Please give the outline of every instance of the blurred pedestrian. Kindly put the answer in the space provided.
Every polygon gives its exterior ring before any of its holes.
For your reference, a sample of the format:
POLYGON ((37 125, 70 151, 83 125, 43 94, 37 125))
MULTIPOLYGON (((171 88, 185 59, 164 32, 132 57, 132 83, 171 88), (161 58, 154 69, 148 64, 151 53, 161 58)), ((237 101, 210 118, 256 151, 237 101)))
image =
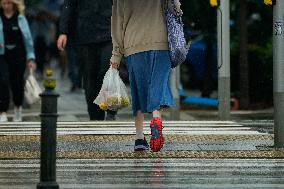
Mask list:
POLYGON ((30 22, 30 27, 34 43, 35 54, 37 62, 37 69, 38 73, 42 78, 44 70, 46 66, 47 61, 47 57, 49 41, 49 34, 50 26, 49 21, 47 18, 47 16, 44 11, 39 11, 33 18, 30 22))
MULTIPOLYGON (((73 22, 69 22, 68 31, 68 43, 66 44, 65 51, 67 60, 69 75, 68 73, 71 83, 70 93, 71 92, 73 92, 80 91, 82 87, 82 74, 80 70, 80 66, 76 52, 75 34, 75 30, 74 29, 76 26, 75 22, 74 24, 75 19, 76 19, 74 14, 70 19, 73 22)), ((59 31, 61 34, 61 30, 65 30, 66 29, 62 29, 61 26, 66 24, 64 19, 63 15, 63 11, 62 14, 62 15, 59 20, 59 31)), ((60 52, 63 53, 63 51, 60 52)), ((65 27, 67 26, 62 26, 65 27)))
MULTIPOLYGON (((160 151, 164 143, 164 138, 162 132, 163 127, 162 122, 162 108, 174 105, 173 97, 171 92, 169 79, 171 70, 171 63, 168 48, 168 44, 166 24, 164 16, 165 9, 167 8, 166 0, 113 0, 112 25, 112 37, 113 47, 112 56, 110 62, 113 67, 118 68, 123 54, 126 58, 126 64, 128 69, 130 82, 133 114, 135 118, 136 138, 134 149, 136 151, 148 150, 148 144, 144 136, 143 129, 144 113, 151 113, 153 117, 150 124, 151 132, 150 146, 153 152, 160 151)), ((175 0, 177 10, 180 5, 178 0, 175 0)))
MULTIPOLYGON (((74 37, 74 43, 76 47, 76 52, 83 78, 83 82, 90 120, 105 120, 105 112, 99 108, 99 106, 93 103, 101 88, 104 76, 109 67, 108 62, 111 55, 112 48, 111 37, 111 16, 112 0, 98 0, 94 1, 84 0, 65 0, 62 9, 60 21, 60 33, 57 44, 59 50, 64 50, 67 43, 71 41, 74 37)), ((116 111, 107 110, 106 120, 114 120, 116 116, 116 111)))
POLYGON ((80 91, 82 87, 82 76, 79 68, 79 64, 75 48, 74 44, 70 43, 69 42, 66 46, 66 51, 67 59, 68 63, 69 77, 71 81, 71 85, 70 92, 73 92, 80 91))
POLYGON ((10 88, 13 95, 13 101, 15 106, 14 111, 14 121, 22 121, 22 105, 24 97, 24 73, 27 65, 32 68, 33 64, 35 58, 33 46, 33 42, 28 23, 24 15, 24 9, 25 9, 23 0, 1 0, 0 3, 0 70, 0 122, 4 122, 8 121, 6 112, 8 111, 10 98, 10 88))

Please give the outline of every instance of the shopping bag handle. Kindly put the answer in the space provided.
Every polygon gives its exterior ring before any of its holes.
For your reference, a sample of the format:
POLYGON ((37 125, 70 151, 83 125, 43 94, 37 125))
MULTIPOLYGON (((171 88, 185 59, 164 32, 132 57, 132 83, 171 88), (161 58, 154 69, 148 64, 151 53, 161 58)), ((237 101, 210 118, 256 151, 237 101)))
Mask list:
POLYGON ((29 70, 29 74, 32 75, 34 74, 34 72, 33 68, 28 68, 29 70))

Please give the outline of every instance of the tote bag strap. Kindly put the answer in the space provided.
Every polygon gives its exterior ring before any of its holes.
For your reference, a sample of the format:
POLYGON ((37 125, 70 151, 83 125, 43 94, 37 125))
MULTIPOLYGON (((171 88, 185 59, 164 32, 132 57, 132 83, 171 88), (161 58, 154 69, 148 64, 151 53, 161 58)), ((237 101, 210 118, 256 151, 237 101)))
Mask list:
POLYGON ((161 4, 163 12, 165 13, 166 12, 168 8, 167 3, 168 5, 168 0, 161 0, 161 4))
POLYGON ((179 10, 176 3, 178 3, 174 0, 164 0, 163 7, 164 5, 164 11, 168 10, 170 12, 174 15, 178 17, 181 17, 183 13, 181 12, 183 11, 179 10))

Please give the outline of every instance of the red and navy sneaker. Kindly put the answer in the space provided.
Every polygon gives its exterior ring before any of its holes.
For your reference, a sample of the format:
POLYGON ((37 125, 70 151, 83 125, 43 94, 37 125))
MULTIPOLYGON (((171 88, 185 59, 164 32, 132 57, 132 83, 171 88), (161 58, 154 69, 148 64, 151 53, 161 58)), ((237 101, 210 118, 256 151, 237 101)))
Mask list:
POLYGON ((144 136, 144 139, 139 139, 135 140, 134 152, 135 151, 145 151, 149 150, 149 146, 144 136))
POLYGON ((162 127, 162 122, 160 118, 153 118, 150 124, 151 132, 150 147, 153 152, 157 152, 161 150, 164 144, 164 138, 162 133, 163 125, 162 127))

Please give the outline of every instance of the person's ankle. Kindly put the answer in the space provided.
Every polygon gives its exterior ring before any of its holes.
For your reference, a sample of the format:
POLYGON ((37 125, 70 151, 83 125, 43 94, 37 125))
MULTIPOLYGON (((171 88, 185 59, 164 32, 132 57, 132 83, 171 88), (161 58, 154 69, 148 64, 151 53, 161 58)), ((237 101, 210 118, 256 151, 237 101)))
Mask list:
POLYGON ((139 139, 145 140, 144 139, 145 137, 143 131, 136 131, 136 140, 139 139))
POLYGON ((14 110, 17 111, 22 111, 22 106, 15 106, 14 110))
POLYGON ((161 116, 161 112, 156 110, 157 111, 153 111, 152 116, 153 118, 157 118, 161 119, 162 115, 161 116))
POLYGON ((104 119, 108 121, 112 121, 116 120, 117 116, 116 118, 117 112, 118 111, 111 110, 107 110, 106 112, 107 116, 106 114, 106 119, 104 119))
POLYGON ((114 115, 118 114, 117 113, 117 111, 113 110, 107 110, 107 114, 114 115))

